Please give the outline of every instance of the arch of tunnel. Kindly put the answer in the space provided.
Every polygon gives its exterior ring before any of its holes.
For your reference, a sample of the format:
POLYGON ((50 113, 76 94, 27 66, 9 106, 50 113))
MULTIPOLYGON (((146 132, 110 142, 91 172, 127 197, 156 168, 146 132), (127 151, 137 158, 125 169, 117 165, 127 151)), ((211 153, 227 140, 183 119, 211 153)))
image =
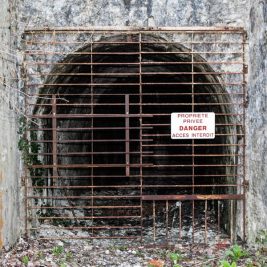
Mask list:
MULTIPOLYGON (((141 196, 168 196, 223 195, 235 193, 236 176, 237 170, 237 134, 239 130, 234 117, 230 97, 221 83, 221 79, 210 65, 198 54, 181 44, 168 42, 163 38, 148 34, 142 36, 142 45, 139 41, 139 35, 119 35, 103 38, 94 45, 85 45, 74 53, 67 55, 51 72, 39 93, 52 96, 52 100, 44 98, 38 99, 34 111, 43 131, 38 136, 45 141, 41 144, 42 160, 47 167, 42 172, 43 179, 35 174, 32 185, 39 186, 43 189, 40 198, 44 207, 52 206, 54 213, 57 207, 71 207, 79 209, 83 207, 82 216, 77 216, 79 223, 85 227, 112 225, 119 226, 131 225, 132 228, 139 226, 140 216, 142 221, 141 226, 150 225, 149 213, 153 203, 146 204, 141 196), (170 136, 170 117, 172 112, 214 112, 216 116, 216 135, 215 139, 173 140, 170 136), (94 217, 94 222, 88 223, 90 216, 94 217), (119 217, 123 218, 124 222, 115 219, 119 217), (44 197, 51 196, 53 200, 44 197)), ((185 213, 191 210, 192 201, 184 201, 185 213)), ((217 215, 217 210, 213 200, 207 207, 217 215)), ((202 202, 197 202, 193 208, 204 207, 202 202)), ((58 218, 62 215, 61 210, 57 213, 58 218)), ((159 209, 164 204, 158 204, 159 209)))

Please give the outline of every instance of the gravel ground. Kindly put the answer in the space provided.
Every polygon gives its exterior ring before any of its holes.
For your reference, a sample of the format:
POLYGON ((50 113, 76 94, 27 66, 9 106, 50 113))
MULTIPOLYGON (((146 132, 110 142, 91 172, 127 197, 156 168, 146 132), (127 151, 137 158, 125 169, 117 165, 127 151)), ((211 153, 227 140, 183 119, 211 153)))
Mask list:
MULTIPOLYGON (((158 245, 157 247, 144 247, 129 241, 121 241, 109 239, 93 240, 84 239, 80 240, 70 239, 43 240, 31 237, 27 239, 21 237, 15 247, 6 251, 2 251, 0 258, 1 263, 0 266, 7 267, 18 267, 22 266, 35 267, 81 267, 96 267, 100 266, 117 267, 140 267, 144 266, 159 267, 175 267, 173 259, 178 257, 178 266, 185 267, 189 266, 200 267, 217 267, 219 262, 225 257, 225 254, 230 245, 229 239, 225 238, 207 245, 193 245, 186 242, 181 243, 171 244, 167 247, 158 245)), ((260 267, 267 267, 267 258, 266 265, 262 264, 257 264, 255 255, 251 257, 239 260, 237 266, 251 267, 255 266, 260 267), (247 264, 250 259, 251 265, 247 264)), ((56 228, 51 226, 52 230, 56 231, 56 228)), ((60 228, 56 232, 60 235, 60 228)))
POLYGON ((58 266, 69 266, 73 267, 78 266, 87 267, 100 266, 118 266, 122 267, 133 266, 133 267, 146 266, 151 262, 157 263, 164 262, 164 266, 171 266, 170 253, 177 253, 181 254, 183 258, 181 261, 182 266, 202 266, 203 260, 210 264, 216 258, 220 258, 223 254, 223 250, 214 249, 202 246, 180 246, 178 245, 167 248, 156 247, 158 248, 131 247, 126 245, 117 246, 109 241, 96 242, 96 245, 91 242, 82 240, 78 241, 60 241, 58 240, 41 242, 37 240, 31 239, 26 240, 21 238, 16 246, 8 252, 2 254, 2 266, 8 267, 15 266, 25 266, 25 261, 29 260, 28 266, 47 266, 51 267, 58 266))

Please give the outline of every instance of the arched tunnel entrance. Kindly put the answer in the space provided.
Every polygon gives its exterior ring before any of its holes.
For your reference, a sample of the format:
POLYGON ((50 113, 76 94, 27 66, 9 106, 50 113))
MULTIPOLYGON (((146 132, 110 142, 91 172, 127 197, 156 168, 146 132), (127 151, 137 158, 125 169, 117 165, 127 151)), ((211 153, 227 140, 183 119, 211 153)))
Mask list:
MULTIPOLYGON (((169 42, 164 38, 150 34, 116 34, 86 45, 67 56, 54 67, 39 92, 39 96, 47 96, 38 98, 34 110, 36 121, 41 127, 37 138, 44 140, 40 146, 43 165, 42 179, 36 175, 32 178, 33 187, 41 189, 35 205, 41 207, 39 221, 51 219, 54 224, 63 225, 68 229, 77 229, 86 231, 89 238, 109 237, 128 238, 142 238, 147 235, 155 241, 157 236, 156 232, 163 224, 167 225, 167 240, 169 231, 175 224, 173 235, 186 237, 188 232, 196 231, 197 226, 201 221, 205 227, 205 242, 207 237, 207 224, 214 222, 220 227, 233 231, 235 205, 233 201, 238 199, 237 188, 239 139, 240 129, 235 116, 234 103, 215 70, 193 48, 174 42, 169 42), (216 117, 215 139, 172 139, 170 134, 171 114, 176 113, 199 113, 214 112, 216 117)), ((163 240, 163 234, 159 231, 158 237, 163 240)))

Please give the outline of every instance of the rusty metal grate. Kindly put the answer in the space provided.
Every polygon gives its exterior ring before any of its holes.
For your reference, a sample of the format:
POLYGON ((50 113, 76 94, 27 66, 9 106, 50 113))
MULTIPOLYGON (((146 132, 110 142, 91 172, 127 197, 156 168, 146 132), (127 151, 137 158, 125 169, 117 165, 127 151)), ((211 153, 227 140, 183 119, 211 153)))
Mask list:
POLYGON ((206 242, 213 237, 208 229, 213 229, 215 236, 224 231, 229 232, 232 240, 238 235, 245 239, 245 105, 246 97, 245 32, 238 28, 165 28, 157 29, 109 28, 94 28, 32 29, 25 32, 26 109, 28 118, 27 137, 31 145, 30 154, 32 161, 26 181, 26 206, 27 210, 26 227, 28 233, 37 233, 40 238, 71 238, 94 239, 104 238, 133 239, 146 243, 180 241, 188 239, 194 242, 206 242), (216 135, 215 139, 173 140, 170 135, 170 117, 172 112, 214 112, 216 117, 216 135), (58 236, 50 225, 60 226, 62 233, 58 236))

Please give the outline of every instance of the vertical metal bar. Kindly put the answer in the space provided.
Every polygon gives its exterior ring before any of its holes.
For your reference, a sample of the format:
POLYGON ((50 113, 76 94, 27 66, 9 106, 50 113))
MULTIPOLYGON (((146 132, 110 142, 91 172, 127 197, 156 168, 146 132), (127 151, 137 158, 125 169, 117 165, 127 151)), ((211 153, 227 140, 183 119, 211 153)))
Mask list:
POLYGON ((233 200, 230 200, 230 239, 232 244, 234 240, 233 228, 234 226, 234 211, 233 200))
POLYGON ((207 244, 207 200, 205 200, 205 244, 207 244))
POLYGON ((194 243, 194 233, 195 229, 194 228, 195 214, 195 202, 193 199, 192 204, 192 243, 194 243))
POLYGON ((242 46, 243 58, 243 129, 243 133, 244 137, 243 138, 244 142, 243 151, 243 192, 244 196, 243 203, 243 240, 245 243, 246 239, 246 199, 247 189, 245 185, 246 181, 246 133, 246 98, 247 94, 246 79, 246 57, 245 55, 246 51, 245 46, 247 38, 247 36, 245 32, 243 34, 243 42, 242 46))
MULTIPOLYGON (((24 198, 25 210, 25 230, 26 238, 27 240, 29 236, 28 221, 29 212, 28 201, 28 180, 30 177, 28 175, 28 170, 25 165, 24 167, 25 175, 25 194, 24 198)), ((32 199, 31 201, 33 201, 32 199)))
POLYGON ((220 208, 220 202, 218 199, 217 206, 218 204, 217 209, 218 214, 217 215, 218 233, 220 233, 220 223, 221 225, 220 218, 220 211, 221 213, 220 208))
MULTIPOLYGON (((194 37, 194 33, 192 33, 191 36, 191 86, 192 110, 192 114, 194 111, 194 71, 194 53, 193 55, 194 49, 193 41, 194 37)), ((194 147, 194 143, 195 145, 194 139, 192 139, 192 194, 195 194, 195 162, 194 147)), ((194 244, 194 230, 195 232, 194 226, 195 214, 194 210, 195 204, 193 199, 192 204, 192 241, 194 244)))
POLYGON ((130 134, 129 127, 130 125, 129 120, 129 116, 126 115, 129 115, 129 96, 127 93, 125 96, 125 115, 126 113, 125 120, 125 149, 126 155, 125 153, 126 167, 126 177, 129 177, 130 175, 130 153, 129 155, 130 149, 130 134))
MULTIPOLYGON (((29 235, 28 223, 29 209, 28 202, 34 200, 29 200, 28 197, 29 192, 28 191, 29 182, 28 180, 30 177, 29 169, 27 167, 25 163, 23 167, 25 175, 25 194, 24 198, 25 204, 25 227, 26 239, 28 239, 29 235)), ((28 114, 29 100, 29 94, 30 96, 28 82, 27 76, 28 78, 27 67, 23 68, 24 64, 22 66, 24 73, 25 76, 23 77, 25 81, 25 92, 26 90, 25 99, 25 109, 26 115, 28 114)), ((25 131, 23 135, 24 138, 27 139, 29 134, 30 133, 25 131)), ((25 127, 28 128, 28 120, 26 119, 25 127)), ((24 52, 24 63, 26 60, 26 56, 24 52)), ((31 41, 32 39, 34 37, 31 37, 31 41)), ((32 43, 29 44, 32 46, 32 43)))
POLYGON ((155 204, 155 200, 153 200, 153 240, 155 243, 156 239, 156 217, 155 204))
MULTIPOLYGON (((90 66, 90 79, 91 83, 90 94, 90 100, 91 106, 90 110, 91 116, 91 161, 92 166, 90 172, 91 170, 91 207, 92 225, 93 227, 94 221, 94 176, 94 167, 93 169, 94 157, 94 119, 92 115, 93 115, 94 111, 94 94, 93 81, 94 83, 93 76, 93 34, 91 34, 90 51, 91 55, 90 56, 91 65, 90 66)), ((94 228, 92 227, 91 233, 92 231, 92 236, 94 236, 94 228)))
POLYGON ((182 202, 180 202, 179 209, 179 239, 183 238, 182 237, 182 202))
MULTIPOLYGON (((191 37, 191 90, 192 108, 191 112, 193 113, 195 110, 195 106, 194 108, 195 103, 194 94, 194 58, 194 45, 193 43, 194 39, 194 35, 192 32, 191 37)), ((194 139, 192 139, 192 175, 192 194, 196 193, 195 192, 195 163, 194 139)))
MULTIPOLYGON (((139 114, 142 115, 143 112, 142 107, 142 60, 142 35, 140 31, 138 35, 139 45, 139 114)), ((143 130, 142 132, 143 123, 142 116, 140 116, 139 120, 140 128, 139 134, 140 136, 140 143, 139 141, 140 149, 140 167, 139 171, 140 179, 140 196, 142 196, 143 192, 143 171, 142 167, 143 159, 143 147, 142 149, 143 143, 143 130)), ((140 197, 141 215, 140 223, 141 225, 141 242, 143 242, 143 202, 142 197, 140 197)))
POLYGON ((167 199, 166 202, 166 239, 168 243, 169 235, 168 227, 169 221, 169 203, 167 199))
POLYGON ((57 111, 56 104, 56 95, 53 94, 52 97, 52 153, 53 171, 53 179, 51 179, 51 183, 52 187, 55 183, 54 184, 54 179, 57 175, 58 174, 57 169, 57 129, 56 131, 57 125, 57 120, 56 115, 57 111))

